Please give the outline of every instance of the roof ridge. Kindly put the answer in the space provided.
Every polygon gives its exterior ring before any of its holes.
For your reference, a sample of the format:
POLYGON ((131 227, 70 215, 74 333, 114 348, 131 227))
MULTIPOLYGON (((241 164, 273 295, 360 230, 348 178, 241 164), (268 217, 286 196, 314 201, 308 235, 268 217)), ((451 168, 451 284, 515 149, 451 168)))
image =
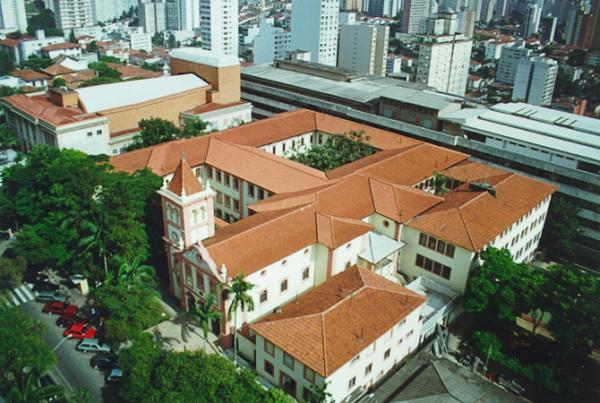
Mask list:
POLYGON ((325 374, 328 374, 328 369, 327 350, 325 332, 325 319, 323 311, 320 316, 321 324, 322 349, 323 353, 324 369, 325 374))
MULTIPOLYGON (((488 190, 482 190, 481 193, 472 198, 468 200, 464 203, 459 206, 458 205, 458 209, 462 209, 462 208, 467 206, 476 200, 478 200, 488 194, 488 190)), ((494 188, 497 188, 499 184, 500 185, 502 184, 509 179, 515 176, 515 174, 511 172, 509 172, 504 174, 498 175, 496 176, 507 175, 506 178, 503 179, 494 186, 494 188)))
POLYGON ((472 236, 471 235, 469 228, 465 219, 462 213, 462 211, 460 207, 458 209, 459 215, 462 221, 468 236, 470 242, 474 250, 476 250, 476 247, 472 236))

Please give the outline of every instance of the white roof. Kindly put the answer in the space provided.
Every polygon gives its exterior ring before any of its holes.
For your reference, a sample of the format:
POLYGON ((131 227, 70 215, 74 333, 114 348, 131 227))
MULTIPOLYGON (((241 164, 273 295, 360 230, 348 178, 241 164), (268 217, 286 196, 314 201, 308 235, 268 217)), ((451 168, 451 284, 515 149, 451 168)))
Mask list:
POLYGON ((378 263, 405 245, 405 243, 401 241, 396 241, 382 234, 372 231, 367 234, 367 235, 364 249, 359 253, 359 256, 368 262, 374 264, 378 263))
POLYGON ((80 100, 88 113, 92 113, 141 103, 176 94, 203 87, 209 84, 193 74, 184 74, 182 75, 161 77, 148 79, 127 81, 115 83, 82 88, 76 90, 79 95, 80 100))
POLYGON ((230 55, 225 55, 195 47, 186 47, 174 49, 169 54, 170 58, 174 58, 215 67, 223 67, 239 65, 239 61, 237 57, 230 55))

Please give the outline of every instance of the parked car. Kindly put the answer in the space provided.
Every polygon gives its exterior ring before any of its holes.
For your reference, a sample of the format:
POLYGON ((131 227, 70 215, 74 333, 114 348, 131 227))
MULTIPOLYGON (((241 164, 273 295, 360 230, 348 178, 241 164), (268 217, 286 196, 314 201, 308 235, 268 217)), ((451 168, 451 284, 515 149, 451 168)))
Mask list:
POLYGON ((111 347, 109 344, 100 342, 100 339, 91 338, 89 339, 83 339, 76 347, 77 350, 85 353, 90 352, 111 352, 111 347))
POLYGON ((42 309, 42 313, 52 314, 56 314, 68 316, 75 316, 79 308, 75 305, 69 304, 66 302, 57 301, 53 301, 45 304, 42 309))
POLYGON ((46 291, 41 291, 37 293, 36 300, 40 302, 50 302, 54 301, 61 302, 66 302, 67 299, 66 296, 60 294, 56 291, 53 291, 50 290, 46 291))
POLYGON ((74 324, 79 324, 84 325, 88 323, 87 319, 82 317, 78 314, 74 315, 65 315, 63 314, 58 318, 56 322, 57 326, 62 327, 68 327, 74 324))
POLYGON ((114 353, 99 352, 90 360, 90 364, 93 368, 98 369, 109 370, 115 368, 117 364, 117 357, 114 353))
POLYGON ((63 334, 64 337, 69 337, 73 339, 91 339, 95 337, 96 333, 96 329, 86 324, 73 324, 64 331, 63 334))
MULTIPOLYGON (((57 385, 57 381, 56 383, 53 378, 48 374, 44 375, 42 375, 38 380, 38 388, 42 388, 49 385, 57 385)), ((62 401, 64 398, 64 393, 59 392, 51 396, 45 397, 46 401, 51 402, 55 402, 62 401)))
POLYGON ((57 291, 59 288, 59 286, 50 282, 35 282, 37 283, 33 283, 33 285, 32 289, 34 292, 51 291, 57 291))
POLYGON ((105 375, 105 381, 108 383, 120 383, 122 379, 122 372, 120 368, 113 368, 109 370, 108 370, 105 375))

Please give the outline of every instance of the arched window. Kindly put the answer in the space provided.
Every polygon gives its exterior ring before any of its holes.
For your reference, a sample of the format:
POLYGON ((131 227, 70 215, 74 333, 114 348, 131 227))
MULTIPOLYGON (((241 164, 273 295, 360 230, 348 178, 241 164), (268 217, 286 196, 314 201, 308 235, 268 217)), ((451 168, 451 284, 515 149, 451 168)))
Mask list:
POLYGON ((199 210, 199 222, 204 222, 206 219, 206 209, 203 205, 199 210))
POLYGON ((199 219, 199 213, 197 209, 193 209, 195 210, 192 210, 192 222, 193 224, 197 224, 199 219))

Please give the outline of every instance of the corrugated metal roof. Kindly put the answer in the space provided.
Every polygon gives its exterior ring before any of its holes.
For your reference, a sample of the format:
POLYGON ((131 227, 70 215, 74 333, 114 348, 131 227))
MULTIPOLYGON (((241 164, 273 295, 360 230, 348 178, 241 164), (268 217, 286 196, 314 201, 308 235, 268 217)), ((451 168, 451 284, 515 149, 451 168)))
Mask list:
POLYGON ((207 86, 207 83, 193 74, 184 74, 175 76, 153 78, 141 80, 129 81, 83 88, 77 89, 77 93, 87 112, 92 113, 137 104, 207 86))

